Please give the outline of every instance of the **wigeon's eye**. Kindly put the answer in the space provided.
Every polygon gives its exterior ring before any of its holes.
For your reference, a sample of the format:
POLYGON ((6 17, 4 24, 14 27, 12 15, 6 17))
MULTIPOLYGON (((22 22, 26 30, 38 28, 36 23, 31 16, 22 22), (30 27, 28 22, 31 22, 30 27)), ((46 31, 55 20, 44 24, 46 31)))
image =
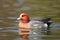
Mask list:
POLYGON ((22 15, 23 18, 25 15, 22 15))

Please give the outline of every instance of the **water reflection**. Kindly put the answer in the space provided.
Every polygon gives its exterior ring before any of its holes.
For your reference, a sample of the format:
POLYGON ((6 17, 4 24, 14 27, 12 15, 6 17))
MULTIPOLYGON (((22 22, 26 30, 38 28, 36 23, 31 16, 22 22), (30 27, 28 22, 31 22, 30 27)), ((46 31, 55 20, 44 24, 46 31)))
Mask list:
POLYGON ((4 22, 4 20, 0 20, 0 22, 4 22))
POLYGON ((30 40, 28 38, 24 39, 22 37, 22 40, 30 40))
POLYGON ((18 30, 4 30, 4 32, 18 32, 18 30))
POLYGON ((8 19, 18 19, 15 17, 8 17, 8 19))
POLYGON ((17 0, 17 2, 13 4, 14 7, 18 7, 26 1, 24 0, 17 0))
MULTIPOLYGON (((60 24, 52 24, 50 30, 44 31, 41 32, 39 28, 34 28, 31 32, 34 32, 31 34, 30 35, 28 38, 29 39, 24 39, 19 36, 18 33, 18 24, 17 24, 13 26, 4 27, 0 28, 0 40, 57 40, 55 39, 59 40, 60 38, 60 27, 59 29, 60 25, 60 24), (33 31, 33 30, 34 30, 35 31, 33 31)), ((13 20, 13 18, 16 19, 16 17, 11 17, 8 19, 13 20)), ((16 21, 15 20, 15 22, 16 22, 16 21)), ((11 23, 10 22, 10 24, 11 24, 11 23)), ((13 24, 12 23, 12 25, 13 25, 13 24)))
POLYGON ((6 8, 10 6, 9 4, 3 4, 3 8, 6 8))
POLYGON ((3 30, 3 28, 0 28, 0 30, 3 30))
MULTIPOLYGON (((0 32, 0 40, 57 40, 55 39, 59 40, 60 38, 60 33, 57 29, 56 31, 54 30, 51 31, 51 28, 50 31, 40 32, 39 30, 41 29, 34 29, 37 33, 36 34, 32 33, 34 34, 29 34, 31 35, 27 38, 29 39, 22 39, 18 34, 18 26, 16 24, 15 26, 7 27, 0 28, 1 29, 0 32), (38 32, 39 32, 40 33, 38 33, 38 32)), ((54 29, 54 25, 52 28, 54 29)), ((58 26, 58 25, 57 24, 57 26, 58 26)), ((33 30, 33 32, 34 32, 34 31, 33 30)))

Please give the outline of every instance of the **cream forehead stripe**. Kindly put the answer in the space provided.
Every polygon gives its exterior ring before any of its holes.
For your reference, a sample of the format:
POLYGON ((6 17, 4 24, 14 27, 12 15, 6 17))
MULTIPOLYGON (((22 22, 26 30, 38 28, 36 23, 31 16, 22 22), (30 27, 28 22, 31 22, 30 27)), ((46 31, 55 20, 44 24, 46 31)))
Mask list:
POLYGON ((19 18, 21 19, 23 14, 24 16, 25 14, 26 13, 22 13, 22 15, 21 13, 19 18))
POLYGON ((27 14, 24 13, 20 14, 19 18, 16 19, 19 20, 22 18, 22 15, 26 15, 27 14))

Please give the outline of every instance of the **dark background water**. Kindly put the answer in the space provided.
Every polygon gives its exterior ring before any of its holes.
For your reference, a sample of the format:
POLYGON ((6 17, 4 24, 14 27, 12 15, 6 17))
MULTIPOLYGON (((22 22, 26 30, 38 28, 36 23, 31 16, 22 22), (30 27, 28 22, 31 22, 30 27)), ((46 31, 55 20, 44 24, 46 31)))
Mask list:
MULTIPOLYGON (((53 24, 51 24, 50 32, 51 31, 50 33, 49 31, 50 35, 47 35, 47 33, 33 34, 32 34, 28 37, 30 38, 25 40, 60 40, 60 18, 59 13, 60 15, 60 8, 59 10, 60 6, 59 3, 60 1, 58 0, 48 0, 50 1, 46 0, 47 1, 42 0, 38 1, 40 0, 31 0, 33 1, 29 0, 0 0, 0 40, 24 40, 26 39, 21 39, 19 35, 18 34, 18 24, 17 17, 18 17, 20 13, 25 12, 32 18, 42 18, 51 17, 53 22, 53 24), (52 10, 52 11, 51 12, 51 10, 52 10), (48 15, 48 13, 49 13, 49 14, 48 15)), ((40 29, 39 29, 35 32, 39 32, 40 29)), ((36 30, 35 28, 34 30, 36 30)), ((33 30, 33 32, 34 32, 34 31, 33 30)))

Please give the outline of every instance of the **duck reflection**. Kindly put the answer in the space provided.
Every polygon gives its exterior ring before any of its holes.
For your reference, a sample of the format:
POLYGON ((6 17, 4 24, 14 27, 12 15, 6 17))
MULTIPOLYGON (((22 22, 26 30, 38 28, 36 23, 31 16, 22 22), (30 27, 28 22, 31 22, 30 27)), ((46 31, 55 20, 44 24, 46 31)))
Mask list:
POLYGON ((22 38, 23 39, 28 39, 29 34, 24 34, 19 36, 22 38))
POLYGON ((24 40, 29 40, 27 39, 21 39, 24 40))

